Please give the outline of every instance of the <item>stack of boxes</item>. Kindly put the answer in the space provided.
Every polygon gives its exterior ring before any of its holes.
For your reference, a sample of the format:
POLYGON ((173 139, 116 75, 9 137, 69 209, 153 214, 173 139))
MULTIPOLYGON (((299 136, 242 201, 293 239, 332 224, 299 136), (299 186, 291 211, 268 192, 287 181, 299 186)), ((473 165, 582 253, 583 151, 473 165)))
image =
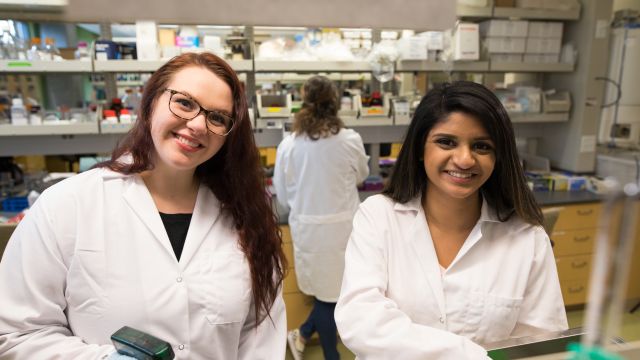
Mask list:
POLYGON ((523 20, 502 20, 492 19, 480 23, 480 33, 483 38, 483 49, 486 57, 493 62, 502 63, 516 63, 520 62, 531 63, 559 63, 562 44, 562 34, 563 26, 562 22, 529 21, 523 20))
POLYGON ((515 63, 523 61, 523 54, 525 53, 529 22, 525 20, 505 20, 492 19, 480 23, 480 33, 483 38, 483 49, 486 56, 493 62, 503 62, 515 63))
POLYGON ((558 22, 530 21, 526 44, 526 49, 524 57, 524 62, 531 63, 556 63, 560 62, 560 55, 562 43, 563 22, 558 22))

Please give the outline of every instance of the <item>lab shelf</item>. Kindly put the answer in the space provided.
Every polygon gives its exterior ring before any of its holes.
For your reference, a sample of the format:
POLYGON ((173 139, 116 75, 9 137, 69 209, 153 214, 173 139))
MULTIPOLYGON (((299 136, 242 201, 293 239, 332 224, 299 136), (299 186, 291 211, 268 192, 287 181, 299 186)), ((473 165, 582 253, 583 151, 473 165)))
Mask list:
POLYGON ((0 136, 30 136, 63 135, 86 134, 98 134, 98 128, 96 122, 87 122, 85 123, 50 124, 36 125, 16 125, 6 124, 0 125, 0 136))
MULTIPOLYGON (((153 72, 166 63, 168 59, 166 60, 97 60, 93 62, 93 72, 153 72)), ((226 60, 236 72, 245 72, 253 70, 251 60, 226 60)))
POLYGON ((287 61, 255 60, 255 71, 258 72, 367 72, 371 71, 370 65, 365 61, 287 61))
POLYGON ((54 61, 38 61, 16 60, 0 60, 0 72, 5 73, 87 73, 93 71, 91 61, 72 60, 54 61))
POLYGON ((344 121, 345 125, 351 127, 357 127, 378 126, 389 126, 393 125, 393 119, 389 117, 379 116, 375 116, 373 117, 349 118, 345 118, 344 121))
POLYGON ((489 68, 490 71, 495 72, 572 72, 574 68, 573 64, 563 63, 523 63, 491 62, 489 68))
POLYGON ((493 18, 507 18, 512 19, 516 18, 523 19, 529 19, 536 20, 534 19, 555 20, 578 20, 580 16, 580 9, 569 10, 541 9, 520 8, 514 7, 495 7, 493 10, 493 18))
POLYGON ((540 123, 563 122, 568 122, 570 117, 568 113, 534 113, 530 114, 522 113, 509 113, 512 123, 540 123))
POLYGON ((122 134, 126 133, 132 128, 133 124, 131 123, 128 124, 124 123, 111 124, 107 123, 101 123, 100 128, 100 133, 105 134, 122 134))
POLYGON ((466 71, 485 72, 489 70, 489 61, 466 61, 444 62, 440 62, 424 60, 399 60, 396 64, 396 71, 402 72, 415 71, 428 71, 432 72, 451 71, 466 71))
POLYGON ((491 7, 478 7, 459 4, 456 7, 456 13, 457 17, 462 18, 490 18, 493 12, 491 7))

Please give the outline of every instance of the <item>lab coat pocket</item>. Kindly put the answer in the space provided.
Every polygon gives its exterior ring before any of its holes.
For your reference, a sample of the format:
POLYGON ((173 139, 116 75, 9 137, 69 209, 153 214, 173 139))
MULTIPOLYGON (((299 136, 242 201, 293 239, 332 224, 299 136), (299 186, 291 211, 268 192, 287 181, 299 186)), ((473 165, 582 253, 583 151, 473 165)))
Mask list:
POLYGON ((205 252, 199 262, 200 284, 193 291, 200 294, 204 307, 206 320, 211 325, 219 325, 243 322, 250 305, 251 285, 248 263, 243 253, 227 253, 205 252))
POLYGON ((489 343, 508 339, 516 324, 522 302, 522 298, 513 298, 483 293, 472 292, 469 297, 467 316, 467 325, 474 330, 474 341, 481 343, 489 343))
POLYGON ((105 293, 103 287, 104 281, 106 274, 106 264, 105 253, 101 250, 77 249, 68 271, 67 280, 67 285, 65 291, 65 296, 70 311, 78 313, 101 315, 104 310, 105 293))

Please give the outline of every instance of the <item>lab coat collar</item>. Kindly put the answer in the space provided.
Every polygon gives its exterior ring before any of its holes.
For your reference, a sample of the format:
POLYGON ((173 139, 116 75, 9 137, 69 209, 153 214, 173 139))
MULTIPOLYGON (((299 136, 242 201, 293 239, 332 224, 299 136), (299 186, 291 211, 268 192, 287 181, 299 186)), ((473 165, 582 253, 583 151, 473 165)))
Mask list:
MULTIPOLYGON (((411 227, 407 241, 411 241, 420 264, 423 270, 424 275, 429 283, 442 314, 445 314, 444 295, 440 267, 426 219, 423 207, 421 201, 422 196, 418 196, 404 204, 398 203, 394 204, 394 211, 411 211, 415 212, 415 218, 411 227)), ((483 196, 480 218, 474 227, 460 250, 450 265, 448 269, 452 268, 476 243, 482 239, 482 232, 483 224, 489 222, 500 222, 494 210, 483 196)))
POLYGON ((426 219, 423 208, 420 204, 420 196, 416 199, 412 200, 404 204, 396 204, 395 208, 399 210, 416 210, 416 215, 408 233, 408 237, 403 241, 410 241, 415 250, 414 252, 421 267, 424 275, 431 288, 438 305, 441 314, 445 314, 444 295, 440 267, 426 219))
MULTIPOLYGON (((179 263, 182 270, 186 267, 202 243, 219 216, 220 210, 219 202, 210 189, 205 185, 200 184, 194 210, 179 263)), ((128 184, 125 189, 123 196, 125 201, 154 236, 155 238, 168 253, 171 257, 175 259, 175 255, 163 223, 161 219, 157 208, 142 178, 138 175, 125 175, 128 179, 128 184)))
POLYGON ((180 264, 181 269, 185 269, 198 250, 213 226, 220 216, 220 203, 211 190, 206 185, 200 184, 193 215, 187 234, 183 251, 181 255, 180 264))
POLYGON ((123 198, 128 205, 154 236, 155 238, 168 253, 171 257, 175 258, 173 250, 163 223, 151 195, 139 174, 127 176, 124 180, 126 183, 123 198))

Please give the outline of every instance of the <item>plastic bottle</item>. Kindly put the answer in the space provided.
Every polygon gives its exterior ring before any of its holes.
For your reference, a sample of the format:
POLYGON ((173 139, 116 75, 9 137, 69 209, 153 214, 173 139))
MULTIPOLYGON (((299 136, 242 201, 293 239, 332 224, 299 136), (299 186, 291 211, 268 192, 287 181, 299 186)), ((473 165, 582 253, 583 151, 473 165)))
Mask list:
POLYGON ((27 59, 32 61, 37 60, 43 60, 42 57, 42 52, 40 47, 41 41, 39 37, 32 37, 31 40, 31 45, 28 51, 27 52, 27 59))
POLYGON ((75 58, 81 60, 86 61, 90 61, 91 59, 91 55, 90 57, 88 46, 86 42, 82 41, 79 41, 77 45, 77 49, 75 52, 75 58))
POLYGON ((62 58, 61 54, 59 50, 56 46, 55 44, 55 40, 52 38, 47 37, 46 39, 45 37, 45 45, 44 50, 47 55, 47 59, 50 60, 62 60, 62 58))
POLYGON ((28 116, 22 100, 21 98, 12 98, 11 115, 11 123, 14 125, 28 125, 28 116))
POLYGON ((43 120, 42 118, 40 106, 36 105, 32 105, 30 109, 29 119, 29 123, 32 125, 41 125, 43 120))

